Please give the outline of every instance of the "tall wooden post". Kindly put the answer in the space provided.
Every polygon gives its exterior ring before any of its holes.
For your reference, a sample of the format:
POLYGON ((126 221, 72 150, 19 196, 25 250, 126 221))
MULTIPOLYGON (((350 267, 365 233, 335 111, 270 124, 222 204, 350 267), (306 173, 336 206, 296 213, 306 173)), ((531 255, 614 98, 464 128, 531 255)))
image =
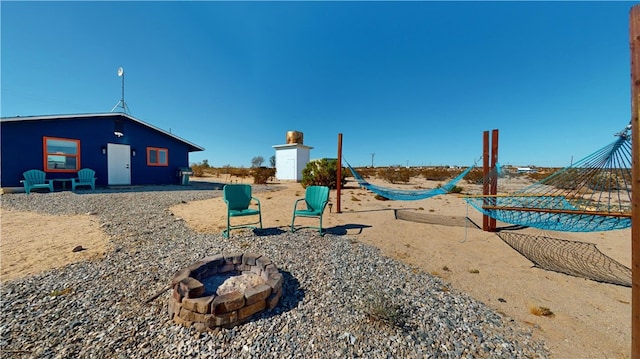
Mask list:
MULTIPOLYGON (((483 131, 483 195, 486 196, 483 201, 483 205, 496 206, 497 182, 497 174, 496 167, 498 163, 498 129, 492 130, 491 147, 489 144, 489 131, 483 131)), ((483 214, 483 231, 495 232, 497 227, 495 218, 483 214)))
MULTIPOLYGON (((490 195, 490 188, 488 180, 490 159, 489 154, 489 131, 484 131, 483 134, 483 190, 482 194, 485 196, 490 195)), ((489 231, 490 225, 490 217, 484 214, 483 215, 483 231, 489 231)), ((486 196, 482 204, 490 205, 488 204, 486 196)))
MULTIPOLYGON (((490 194, 495 197, 492 198, 493 205, 496 205, 497 198, 495 196, 497 195, 498 179, 497 167, 498 165, 498 129, 492 130, 491 153, 491 177, 490 194)), ((490 218, 489 223, 489 231, 495 232, 497 227, 495 218, 490 218)))
POLYGON ((337 187, 336 212, 341 214, 341 190, 342 168, 342 160, 341 162, 342 154, 342 133, 338 133, 338 143, 337 166, 337 181, 336 185, 337 187))
POLYGON ((635 5, 631 8, 630 15, 630 42, 631 64, 631 111, 632 173, 632 228, 631 232, 632 252, 632 330, 631 336, 632 338, 631 359, 640 359, 640 206, 640 126, 639 122, 640 98, 640 5, 635 5))

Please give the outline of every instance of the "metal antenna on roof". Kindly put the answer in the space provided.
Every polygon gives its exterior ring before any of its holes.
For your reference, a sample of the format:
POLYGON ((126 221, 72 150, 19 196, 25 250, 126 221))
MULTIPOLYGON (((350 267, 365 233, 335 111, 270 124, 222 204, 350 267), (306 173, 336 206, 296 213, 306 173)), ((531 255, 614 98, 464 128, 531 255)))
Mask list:
POLYGON ((122 112, 127 113, 129 113, 129 109, 124 99, 124 71, 122 67, 119 67, 118 72, 118 76, 122 78, 122 96, 120 101, 112 108, 111 113, 112 111, 113 113, 116 108, 120 107, 122 108, 122 112))

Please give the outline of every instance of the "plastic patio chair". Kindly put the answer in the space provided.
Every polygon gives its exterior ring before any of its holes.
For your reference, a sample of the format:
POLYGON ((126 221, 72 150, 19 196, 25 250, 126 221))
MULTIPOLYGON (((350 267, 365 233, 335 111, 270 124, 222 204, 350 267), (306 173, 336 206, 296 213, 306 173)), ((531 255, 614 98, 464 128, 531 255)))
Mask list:
POLYGON ((77 172, 78 178, 73 178, 71 183, 72 185, 72 191, 75 191, 77 186, 90 186, 92 190, 95 190, 95 182, 96 180, 95 175, 95 171, 91 169, 85 168, 86 169, 81 169, 77 172))
POLYGON ((304 217, 312 217, 319 218, 320 223, 319 227, 309 226, 300 228, 317 228, 321 236, 324 235, 322 228, 322 218, 324 210, 329 201, 329 195, 330 191, 329 187, 323 186, 308 186, 305 191, 305 198, 296 200, 294 204, 293 215, 291 227, 291 232, 295 232, 294 222, 297 216, 304 217), (298 203, 304 200, 306 204, 306 209, 297 209, 298 203))
POLYGON ((19 181, 23 183, 26 194, 30 194, 32 189, 49 189, 50 193, 54 191, 53 182, 51 179, 47 180, 46 177, 46 173, 43 171, 35 169, 27 171, 23 173, 24 180, 19 181))
POLYGON ((222 231, 222 233, 225 238, 229 238, 230 232, 231 229, 246 228, 256 228, 255 224, 259 224, 259 228, 262 229, 261 205, 259 200, 252 196, 252 187, 247 184, 228 184, 223 187, 223 199, 227 206, 227 229, 222 231), (237 225, 231 225, 231 217, 253 216, 257 215, 259 218, 258 222, 245 223, 237 225), (253 201, 257 205, 257 209, 249 208, 253 201))

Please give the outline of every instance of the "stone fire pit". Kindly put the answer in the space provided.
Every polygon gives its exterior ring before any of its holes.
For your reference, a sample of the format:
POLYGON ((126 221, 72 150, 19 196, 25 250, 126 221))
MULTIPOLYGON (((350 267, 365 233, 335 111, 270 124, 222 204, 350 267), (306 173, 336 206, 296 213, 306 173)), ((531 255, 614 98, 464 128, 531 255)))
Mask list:
POLYGON ((176 271, 171 280, 172 293, 168 302, 168 316, 176 323, 189 327, 193 325, 198 330, 203 331, 220 327, 229 328, 245 322, 255 314, 267 309, 271 310, 277 305, 282 293, 283 277, 275 265, 267 257, 251 253, 236 253, 230 254, 225 253, 206 257, 183 269, 176 271))

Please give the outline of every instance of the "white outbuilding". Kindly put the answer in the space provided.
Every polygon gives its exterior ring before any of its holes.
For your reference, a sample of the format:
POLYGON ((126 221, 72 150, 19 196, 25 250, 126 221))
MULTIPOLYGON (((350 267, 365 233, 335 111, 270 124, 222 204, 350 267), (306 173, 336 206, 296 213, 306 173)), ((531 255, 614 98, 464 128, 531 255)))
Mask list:
POLYGON ((302 172, 310 160, 310 151, 313 147, 307 146, 303 144, 303 133, 296 131, 288 131, 286 139, 287 143, 282 145, 274 145, 275 152, 276 174, 276 178, 279 180, 292 180, 298 182, 302 181, 302 172))

